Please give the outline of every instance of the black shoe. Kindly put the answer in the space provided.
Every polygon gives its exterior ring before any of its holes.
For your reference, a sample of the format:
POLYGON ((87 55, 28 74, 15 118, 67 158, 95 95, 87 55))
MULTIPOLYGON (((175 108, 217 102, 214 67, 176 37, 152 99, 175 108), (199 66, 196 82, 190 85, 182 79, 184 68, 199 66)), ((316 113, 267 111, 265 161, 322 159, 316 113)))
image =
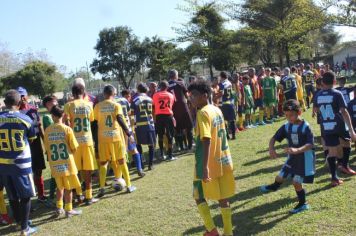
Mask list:
POLYGON ((144 170, 142 170, 138 172, 138 174, 141 178, 145 176, 146 174, 142 171, 144 170))
POLYGON ((148 168, 149 172, 150 171, 154 169, 153 165, 149 165, 148 168))
POLYGON ((97 196, 97 198, 100 198, 104 196, 105 195, 105 191, 102 187, 101 189, 99 189, 97 196))
POLYGON ((96 198, 92 198, 90 199, 85 199, 84 201, 86 206, 92 205, 93 204, 99 201, 100 200, 96 198))

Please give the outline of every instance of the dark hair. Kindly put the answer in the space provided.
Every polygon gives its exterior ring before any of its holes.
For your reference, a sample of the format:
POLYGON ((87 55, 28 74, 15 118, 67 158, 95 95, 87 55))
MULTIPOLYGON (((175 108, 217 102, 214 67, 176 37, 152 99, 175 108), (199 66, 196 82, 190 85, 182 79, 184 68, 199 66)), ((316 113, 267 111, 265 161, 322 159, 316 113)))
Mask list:
POLYGON ((49 96, 45 96, 42 101, 43 106, 46 106, 47 103, 50 102, 57 100, 57 97, 53 95, 47 95, 49 96))
POLYGON ((115 93, 116 88, 115 90, 114 86, 111 85, 107 85, 105 86, 103 91, 104 95, 113 96, 115 93))
POLYGON ((335 78, 335 74, 332 72, 328 72, 324 73, 324 74, 322 78, 322 82, 326 85, 333 85, 334 82, 336 77, 335 78))
POLYGON ((338 78, 338 80, 345 83, 347 79, 345 76, 342 76, 338 78))
POLYGON ((178 75, 178 71, 174 69, 172 69, 168 71, 168 79, 172 79, 173 78, 177 75, 178 75))
POLYGON ((242 78, 242 80, 249 80, 250 79, 248 75, 244 75, 242 78))
POLYGON ((308 64, 307 66, 306 64, 306 68, 305 66, 306 70, 310 70, 311 68, 312 67, 308 64))
POLYGON ((13 89, 6 91, 4 98, 5 96, 4 102, 7 107, 14 106, 20 105, 19 104, 21 100, 21 97, 18 91, 13 89))
POLYGON ((220 77, 224 78, 224 79, 228 78, 228 76, 226 72, 225 71, 221 71, 220 73, 220 77))
POLYGON ((127 89, 125 89, 121 91, 121 95, 124 97, 125 96, 130 95, 130 91, 127 89))
POLYGON ((209 98, 211 94, 211 86, 209 82, 205 80, 201 79, 199 79, 189 85, 188 90, 189 92, 193 92, 191 91, 195 90, 202 94, 207 94, 209 98))
POLYGON ((72 95, 75 97, 79 97, 79 96, 84 94, 85 92, 85 87, 81 84, 74 84, 72 87, 72 95))
POLYGON ((63 115, 64 111, 60 106, 56 105, 54 106, 53 106, 50 112, 50 114, 56 117, 61 118, 63 115))
POLYGON ((288 111, 292 111, 299 112, 301 111, 301 109, 300 105, 298 101, 294 99, 290 99, 285 102, 283 106, 283 110, 284 112, 288 111))
POLYGON ((148 89, 146 85, 143 83, 139 83, 137 86, 137 91, 140 93, 147 93, 148 89))
POLYGON ((162 90, 166 90, 167 89, 169 85, 167 81, 165 80, 161 81, 159 84, 159 88, 162 90))
POLYGON ((293 73, 297 71, 297 68, 294 66, 291 67, 291 72, 293 72, 293 73))

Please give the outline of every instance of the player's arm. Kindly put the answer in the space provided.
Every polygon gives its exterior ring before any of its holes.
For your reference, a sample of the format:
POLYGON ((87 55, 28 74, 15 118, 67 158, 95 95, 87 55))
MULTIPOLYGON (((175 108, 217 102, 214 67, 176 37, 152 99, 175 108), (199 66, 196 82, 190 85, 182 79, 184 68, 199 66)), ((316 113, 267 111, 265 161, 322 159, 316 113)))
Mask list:
POLYGON ((351 119, 349 113, 345 107, 344 107, 340 109, 341 114, 342 114, 344 121, 346 124, 348 126, 350 135, 353 141, 356 141, 356 135, 354 131, 354 128, 353 128, 351 119))
POLYGON ((277 158, 277 154, 275 148, 275 143, 276 141, 274 137, 273 136, 270 140, 269 145, 269 154, 271 158, 277 158))
POLYGON ((118 114, 116 117, 117 121, 118 122, 120 126, 128 137, 130 137, 132 133, 130 132, 128 127, 126 123, 123 115, 122 114, 118 114))

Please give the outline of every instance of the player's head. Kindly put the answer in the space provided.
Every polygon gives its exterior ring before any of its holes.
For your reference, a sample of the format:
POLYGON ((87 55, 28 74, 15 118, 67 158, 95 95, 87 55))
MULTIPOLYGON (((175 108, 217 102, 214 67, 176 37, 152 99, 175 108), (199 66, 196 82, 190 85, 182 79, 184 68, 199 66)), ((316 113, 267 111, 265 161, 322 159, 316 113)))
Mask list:
POLYGON ((116 94, 116 88, 114 86, 110 85, 106 85, 103 90, 103 94, 105 98, 105 99, 109 99, 113 98, 116 94))
POLYGON ((294 65, 292 68, 291 66, 291 73, 297 73, 297 69, 294 65))
POLYGON ((190 84, 196 81, 197 77, 195 76, 189 76, 189 80, 188 78, 189 84, 190 84))
POLYGON ((217 86, 218 85, 220 80, 219 81, 219 77, 215 76, 212 78, 212 86, 217 86))
POLYGON ((296 123, 294 122, 298 121, 298 117, 301 115, 301 109, 300 105, 298 101, 293 99, 289 99, 291 100, 286 101, 283 106, 283 111, 287 120, 291 123, 296 123))
POLYGON ((72 86, 78 85, 82 85, 84 88, 85 90, 85 83, 83 78, 76 78, 74 81, 72 86))
POLYGON ((220 77, 223 81, 224 80, 228 78, 228 74, 224 71, 221 71, 220 73, 220 77))
POLYGON ((193 106, 197 108, 201 108, 209 103, 211 96, 211 91, 212 93, 211 87, 208 81, 204 80, 198 80, 193 83, 189 85, 188 90, 190 94, 190 101, 192 102, 193 106))
POLYGON ((148 91, 148 90, 147 86, 143 83, 139 83, 137 86, 137 92, 140 93, 147 93, 148 91))
POLYGON ((249 83, 249 79, 250 79, 248 75, 245 75, 244 77, 243 75, 242 82, 245 86, 246 85, 249 83))
POLYGON ((271 74, 271 68, 267 67, 265 70, 265 72, 266 76, 270 76, 271 74))
POLYGON ((284 76, 288 76, 290 73, 290 69, 291 68, 288 67, 284 68, 283 72, 284 76))
POLYGON ((311 70, 311 69, 310 65, 308 65, 304 68, 306 68, 306 70, 311 70))
POLYGON ((47 109, 48 112, 50 112, 53 106, 58 105, 57 97, 53 95, 49 95, 49 96, 44 97, 42 101, 43 106, 47 109))
POLYGON ((167 81, 165 80, 164 80, 160 82, 159 87, 160 91, 166 91, 167 90, 169 85, 167 81))
POLYGON ((57 105, 55 105, 55 107, 54 105, 50 111, 50 113, 52 116, 53 121, 56 123, 62 119, 64 111, 62 108, 57 105))
POLYGON ((169 70, 168 75, 168 79, 171 80, 177 80, 178 78, 178 71, 174 69, 170 69, 172 70, 169 70))
POLYGON ((85 88, 82 84, 78 83, 76 85, 75 83, 72 87, 72 94, 75 99, 81 98, 85 93, 85 88))
POLYGON ((15 90, 17 90, 21 97, 21 103, 27 103, 28 98, 28 94, 27 90, 23 87, 19 87, 15 90))
POLYGON ((125 89, 121 91, 121 96, 125 98, 130 102, 131 98, 131 94, 129 90, 127 89, 125 89))
POLYGON ((249 68, 248 70, 248 74, 251 78, 255 76, 256 72, 255 68, 249 68))
POLYGON ((334 85, 336 81, 336 77, 334 73, 332 72, 325 72, 322 78, 322 84, 326 87, 328 88, 333 86, 334 85))
POLYGON ((345 76, 341 76, 343 77, 338 78, 339 86, 344 87, 346 83, 346 79, 347 80, 345 76))
POLYGON ((20 93, 16 90, 12 89, 7 91, 4 96, 4 102, 7 109, 13 109, 17 110, 19 107, 21 101, 21 97, 20 93))

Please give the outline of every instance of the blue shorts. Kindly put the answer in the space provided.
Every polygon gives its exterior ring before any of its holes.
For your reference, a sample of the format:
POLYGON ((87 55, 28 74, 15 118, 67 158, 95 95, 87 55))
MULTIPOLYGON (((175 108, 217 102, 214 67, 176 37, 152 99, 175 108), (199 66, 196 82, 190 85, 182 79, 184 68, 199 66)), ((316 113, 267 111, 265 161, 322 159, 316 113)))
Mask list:
POLYGON ((324 143, 326 147, 335 147, 340 145, 340 138, 346 141, 350 140, 350 136, 348 132, 349 131, 344 131, 342 135, 336 134, 326 134, 322 135, 323 140, 324 138, 324 143))
POLYGON ((231 104, 224 104, 221 106, 221 110, 223 114, 224 118, 224 120, 229 121, 231 121, 236 120, 236 116, 234 106, 231 104))
POLYGON ((137 144, 142 145, 155 145, 156 141, 156 134, 154 130, 150 130, 147 126, 139 126, 135 129, 137 144))
POLYGON ((1 178, 6 189, 7 194, 9 199, 11 200, 15 200, 25 198, 30 198, 34 196, 35 196, 35 191, 34 184, 32 176, 32 174, 27 175, 14 176, 8 175, 1 175, 1 178))
POLYGON ((259 99, 255 99, 254 104, 255 104, 255 108, 263 107, 263 99, 261 98, 257 98, 259 99))
POLYGON ((135 150, 137 146, 136 147, 136 142, 134 141, 135 142, 130 142, 130 139, 128 139, 128 145, 127 150, 130 151, 134 151, 135 150))

